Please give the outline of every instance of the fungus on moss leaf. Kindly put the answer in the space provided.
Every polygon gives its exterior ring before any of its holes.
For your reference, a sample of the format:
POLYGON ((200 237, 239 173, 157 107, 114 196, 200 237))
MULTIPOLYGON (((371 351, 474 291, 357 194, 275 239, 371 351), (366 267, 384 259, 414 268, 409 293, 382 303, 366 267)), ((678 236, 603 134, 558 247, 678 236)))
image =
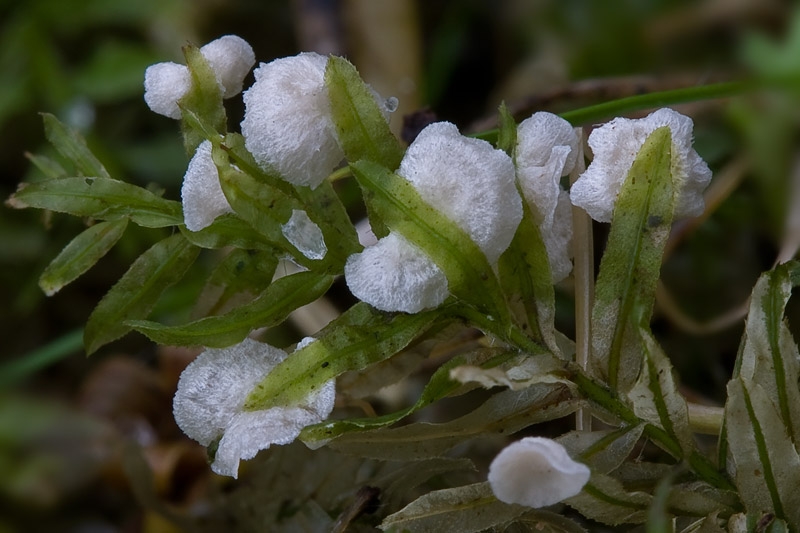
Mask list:
MULTIPOLYGON (((226 35, 201 47, 200 51, 214 73, 224 98, 229 98, 241 92, 243 81, 245 77, 255 63, 255 55, 249 44, 238 36, 226 35)), ((177 102, 191 89, 191 76, 187 66, 171 62, 163 62, 149 66, 145 72, 145 90, 144 99, 149 108, 156 113, 175 119, 181 119, 181 112, 177 102)))
POLYGON ((515 158, 518 179, 525 199, 532 207, 548 254, 553 281, 557 282, 565 278, 571 270, 570 249, 572 226, 569 197, 563 190, 560 184, 561 177, 571 173, 577 162, 579 139, 570 123, 554 114, 539 111, 518 125, 515 158))
POLYGON ((209 141, 203 141, 198 147, 187 168, 184 178, 181 193, 185 226, 191 231, 199 231, 212 224, 215 218, 226 213, 233 212, 222 190, 219 180, 218 170, 212 159, 211 151, 213 147, 209 141))
POLYGON ((298 404, 246 412, 243 407, 250 392, 277 365, 288 356, 284 351, 248 338, 236 345, 221 349, 206 349, 182 372, 173 404, 174 416, 180 428, 191 438, 206 446, 219 439, 212 470, 221 475, 237 477, 239 461, 253 458, 259 450, 266 449, 275 444, 287 444, 295 440, 304 427, 324 420, 332 412, 335 396, 335 382, 330 380, 298 404))
MULTIPOLYGON (((462 136, 453 124, 442 122, 427 126, 409 147, 396 173, 411 182, 424 201, 441 212, 467 233, 493 265, 509 245, 522 218, 522 202, 515 184, 514 165, 506 153, 483 141, 462 136)), ((391 233, 376 244, 349 258, 344 271, 347 283, 354 295, 377 308, 386 311, 417 312, 440 305, 448 296, 447 279, 437 265, 420 249, 396 234, 391 233)))
POLYGON ((703 192, 711 180, 711 170, 692 147, 692 136, 693 124, 692 119, 665 107, 641 119, 617 118, 593 131, 589 137, 588 142, 594 153, 594 159, 587 169, 573 185, 569 193, 573 204, 582 208, 594 219, 601 222, 610 222, 617 196, 637 155, 648 136, 659 127, 669 126, 672 138, 671 171, 676 190, 675 219, 701 215, 704 208, 703 192))
POLYGON ((504 448, 492 462, 489 469, 488 480, 497 499, 510 504, 519 504, 535 508, 546 507, 578 494, 589 480, 591 472, 587 466, 572 459, 561 444, 553 440, 540 437, 527 437, 504 448))

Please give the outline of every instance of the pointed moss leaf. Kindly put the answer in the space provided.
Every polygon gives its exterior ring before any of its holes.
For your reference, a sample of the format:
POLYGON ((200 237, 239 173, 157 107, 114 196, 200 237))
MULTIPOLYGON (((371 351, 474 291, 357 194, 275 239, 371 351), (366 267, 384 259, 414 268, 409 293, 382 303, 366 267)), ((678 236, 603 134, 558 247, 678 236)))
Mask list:
POLYGON ((507 311, 497 279, 484 254, 463 230, 424 201, 408 181, 383 167, 367 161, 361 161, 351 165, 355 176, 365 193, 365 201, 391 230, 399 232, 410 242, 422 249, 446 275, 451 294, 471 304, 501 323, 508 323, 507 311))
POLYGON ((55 179, 65 177, 67 177, 69 174, 58 161, 46 156, 27 153, 25 155, 37 169, 38 168, 47 179, 55 179))
POLYGON ((640 524, 645 522, 648 508, 652 500, 651 496, 643 492, 627 492, 619 481, 610 476, 593 473, 589 482, 577 496, 568 499, 564 502, 574 508, 587 518, 609 525, 632 524, 640 524))
POLYGON ((780 413, 783 424, 795 444, 800 445, 800 390, 797 383, 800 378, 800 354, 787 325, 783 320, 784 310, 790 296, 793 285, 790 274, 792 265, 784 264, 761 276, 753 291, 745 332, 745 338, 740 357, 739 374, 743 379, 757 383, 762 387, 780 413))
POLYGON ((517 125, 512 115, 503 101, 499 107, 499 126, 496 147, 504 151, 513 159, 515 149, 517 142, 517 125))
POLYGON ((443 457, 409 463, 405 466, 390 474, 391 478, 386 480, 385 487, 382 491, 381 501, 389 509, 397 509, 408 502, 408 496, 421 484, 436 476, 445 475, 452 472, 473 472, 477 470, 471 460, 464 458, 448 458, 443 457))
MULTIPOLYGON (((260 167, 246 147, 244 137, 238 133, 227 133, 219 147, 226 152, 233 164, 234 164, 245 173, 258 181, 265 183, 271 187, 276 189, 288 197, 297 197, 297 189, 293 185, 276 175, 271 174, 265 171, 260 167)), ((220 155, 216 149, 212 154, 215 158, 215 161, 219 167, 228 162, 220 159, 220 155)))
POLYGON ((354 66, 345 59, 332 55, 328 60, 325 75, 325 81, 331 106, 331 110, 339 141, 348 162, 355 162, 363 159, 372 161, 395 170, 399 165, 403 155, 403 151, 398 141, 391 132, 387 121, 372 91, 362 80, 354 66))
POLYGON ((155 244, 138 258, 121 278, 102 299, 89 317, 84 334, 84 343, 88 354, 95 352, 98 348, 126 334, 131 329, 125 321, 146 318, 164 290, 181 279, 199 254, 199 248, 192 245, 180 234, 176 234, 155 244))
POLYGON ((277 244, 270 241, 246 222, 234 214, 225 214, 216 218, 211 225, 199 231, 194 232, 186 229, 183 225, 179 226, 181 231, 189 242, 199 247, 209 249, 218 249, 230 246, 241 249, 271 251, 275 256, 277 244))
POLYGON ((470 485, 434 491, 422 496, 401 510, 387 517, 379 528, 385 531, 396 532, 404 531, 419 532, 458 531, 468 533, 489 530, 496 526, 501 527, 531 510, 524 506, 500 502, 495 498, 488 483, 484 482, 470 485))
MULTIPOLYGON (((192 84, 190 89, 178 103, 182 110, 190 110, 199 117, 201 123, 207 124, 217 132, 224 132, 226 128, 226 115, 222 100, 222 92, 213 70, 197 47, 188 44, 183 50, 191 76, 192 84)), ((207 138, 203 132, 196 129, 190 121, 182 118, 181 123, 185 146, 187 153, 192 154, 203 140, 207 138)))
POLYGON ((253 329, 274 326, 284 321, 292 311, 317 299, 325 293, 333 282, 333 276, 309 272, 301 272, 281 278, 273 283, 253 301, 238 307, 223 315, 207 317, 180 326, 168 326, 145 320, 133 320, 126 322, 129 326, 161 344, 185 346, 203 346, 215 348, 222 348, 241 342, 253 329))
POLYGON ((523 218, 509 247, 501 256, 498 262, 498 277, 513 317, 517 323, 532 339, 543 342, 555 354, 561 353, 555 339, 555 295, 547 252, 540 232, 527 202, 523 202, 523 218))
POLYGON ((566 378, 562 376, 564 368, 563 361, 550 354, 541 354, 534 358, 526 354, 519 354, 515 357, 512 357, 505 363, 487 368, 483 368, 473 365, 461 365, 451 370, 450 374, 451 378, 462 383, 477 383, 486 388, 500 386, 515 390, 520 390, 538 383, 561 383, 572 385, 566 378))
POLYGON ((736 470, 735 482, 745 507, 749 513, 771 512, 778 518, 786 520, 793 529, 798 530, 800 524, 800 458, 788 435, 778 412, 766 392, 760 385, 741 378, 734 378, 728 384, 728 398, 725 409, 728 445, 736 470))
POLYGON ((593 431, 574 431, 564 434, 556 440, 567 449, 570 456, 578 459, 589 466, 595 473, 606 474, 614 470, 622 464, 629 456, 638 442, 644 430, 644 424, 638 424, 613 430, 593 431))
POLYGON ((242 304, 250 302, 262 292, 272 281, 278 264, 278 258, 275 253, 268 251, 234 249, 221 260, 209 277, 199 297, 192 314, 197 317, 222 314, 242 304))
POLYGON ((485 364, 490 365, 510 356, 507 352, 487 351, 480 351, 468 354, 458 355, 437 369, 432 376, 416 403, 405 409, 389 414, 375 417, 347 419, 327 422, 306 427, 300 435, 301 440, 307 444, 314 447, 347 433, 375 429, 392 425, 419 410, 451 394, 460 389, 461 384, 450 378, 450 370, 464 364, 477 365, 485 364))
POLYGON ((688 410, 685 399, 678 390, 672 366, 669 360, 651 334, 646 329, 640 328, 644 358, 642 370, 638 380, 628 393, 635 413, 640 419, 661 428, 679 444, 684 457, 688 457, 695 447, 692 433, 689 427, 688 410))
POLYGON ((258 410, 277 405, 286 405, 304 398, 322 384, 346 371, 357 370, 386 359, 397 353, 434 324, 441 312, 437 310, 410 315, 380 312, 362 302, 352 307, 324 328, 315 336, 317 340, 297 351, 278 365, 252 390, 245 403, 245 410, 258 410))
POLYGON ((384 531, 395 532, 409 531, 416 533, 436 533, 444 531, 457 531, 461 533, 470 533, 477 532, 505 524, 529 510, 526 506, 502 503, 496 499, 488 482, 484 482, 471 485, 433 491, 422 496, 399 511, 385 518, 379 527, 384 531))
POLYGON ((726 516, 733 514, 734 510, 740 508, 740 502, 735 492, 716 489, 702 482, 690 482, 672 486, 668 498, 668 507, 675 514, 694 516, 699 516, 715 514, 722 514, 726 516))
POLYGON ((88 270, 111 249, 122 236, 128 224, 127 217, 98 223, 85 230, 71 241, 44 271, 39 280, 39 287, 50 297, 54 294, 88 270))
POLYGON ((180 203, 162 198, 145 189, 123 182, 107 178, 72 177, 31 183, 23 183, 7 202, 11 207, 18 208, 33 207, 103 220, 116 219, 124 216, 129 217, 134 223, 146 227, 165 227, 184 223, 180 203))
POLYGON ((671 161, 671 135, 668 127, 657 128, 646 140, 633 163, 616 201, 607 246, 600 266, 592 315, 593 347, 592 369, 615 390, 627 391, 637 378, 641 367, 641 347, 637 331, 636 314, 645 323, 649 323, 663 251, 673 218, 674 188, 670 169, 671 161))
POLYGON ((375 429, 345 434, 330 442, 327 446, 346 453, 379 459, 408 461, 441 456, 455 446, 473 438, 486 437, 495 434, 510 435, 531 425, 567 416, 583 405, 571 392, 568 386, 561 384, 540 384, 518 391, 507 390, 496 394, 470 413, 449 422, 437 424, 416 423, 396 428, 375 429))
POLYGON ((54 115, 47 113, 42 113, 46 137, 59 153, 75 165, 75 170, 82 176, 104 178, 111 178, 106 169, 88 148, 84 139, 79 133, 60 122, 54 115))

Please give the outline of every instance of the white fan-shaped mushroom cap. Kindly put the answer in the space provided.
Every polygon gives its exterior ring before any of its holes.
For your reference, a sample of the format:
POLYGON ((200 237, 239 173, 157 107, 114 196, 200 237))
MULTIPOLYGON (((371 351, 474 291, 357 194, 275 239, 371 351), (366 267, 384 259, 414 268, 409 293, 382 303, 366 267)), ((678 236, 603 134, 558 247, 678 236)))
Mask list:
POLYGON ((411 182, 426 202, 444 214, 470 235, 474 242, 481 248, 490 263, 494 264, 511 242, 522 217, 521 199, 516 189, 514 164, 506 153, 481 140, 462 136, 455 125, 447 122, 436 122, 423 129, 408 149, 401 163, 397 173, 411 182))
POLYGON ((586 170, 571 188, 570 194, 573 204, 582 208, 596 221, 610 222, 617 195, 637 155, 648 136, 658 127, 669 126, 672 139, 671 167, 676 189, 675 218, 693 217, 702 214, 704 207, 703 193, 711 178, 711 170, 692 147, 692 137, 693 123, 691 119, 665 107, 641 119, 617 118, 593 131, 589 137, 588 142, 594 153, 594 159, 586 170))
POLYGON ((562 445, 550 439, 538 437, 527 437, 508 446, 500 452, 490 465, 488 480, 497 499, 510 504, 519 504, 535 508, 546 507, 578 494, 590 478, 590 471, 587 466, 572 459, 562 445))
POLYGON ((149 108, 154 112, 175 119, 181 119, 181 112, 177 102, 191 89, 191 76, 187 66, 171 62, 163 62, 149 66, 145 71, 144 87, 145 87, 144 99, 149 108))
POLYGON ((212 144, 208 141, 203 141, 198 147, 194 155, 190 161, 184 177, 181 193, 185 226, 191 231, 199 231, 212 224, 215 218, 223 214, 233 211, 225 196, 220 185, 218 170, 212 159, 212 144))
POLYGON ((212 469, 222 475, 237 476, 239 460, 252 458, 257 452, 274 444, 286 444, 293 441, 305 426, 322 421, 332 412, 335 398, 335 382, 331 379, 297 405, 253 411, 243 411, 244 404, 250 393, 274 367, 287 357, 286 352, 248 338, 238 344, 224 349, 207 349, 188 365, 181 376, 173 403, 174 417, 180 428, 190 437, 206 446, 221 436, 212 469))
POLYGON ((315 187, 323 181, 343 158, 344 154, 338 143, 335 127, 332 120, 329 101, 324 81, 327 57, 314 53, 302 53, 296 56, 278 59, 266 64, 262 63, 254 72, 256 81, 243 95, 246 108, 241 127, 246 147, 261 167, 268 171, 277 171, 281 177, 294 184, 315 187))
POLYGON ((243 39, 235 35, 225 35, 203 46, 200 51, 214 72, 223 90, 223 98, 229 98, 241 92, 244 79, 255 63, 255 55, 251 46, 243 39))
POLYGON ((541 218, 538 222, 548 227, 553 226, 553 219, 561 189, 560 178, 573 170, 577 157, 579 139, 570 123, 558 116, 547 112, 538 112, 519 124, 517 131, 517 143, 515 153, 515 159, 517 174, 525 199, 534 206, 541 218))
POLYGON ((345 266, 345 277, 349 288, 354 296, 380 310, 414 313, 440 305, 449 296, 447 278, 436 264, 421 250, 396 233, 392 232, 375 244, 366 248, 360 253, 350 255, 345 266))

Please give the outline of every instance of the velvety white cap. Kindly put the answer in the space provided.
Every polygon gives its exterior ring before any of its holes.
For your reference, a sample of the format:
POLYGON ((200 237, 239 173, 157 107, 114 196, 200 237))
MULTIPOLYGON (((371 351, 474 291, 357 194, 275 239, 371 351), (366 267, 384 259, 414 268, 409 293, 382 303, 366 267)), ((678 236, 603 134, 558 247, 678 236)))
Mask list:
POLYGON ((590 471, 587 466, 570 458, 565 448, 559 443, 550 439, 538 437, 527 437, 508 446, 500 452, 490 465, 488 480, 497 499, 510 504, 519 504, 535 508, 546 507, 578 494, 590 478, 590 471))
POLYGON ((241 127, 247 149, 263 169, 276 172, 287 181, 296 185, 317 187, 343 159, 344 154, 338 143, 324 80, 327 57, 314 53, 302 53, 296 56, 278 59, 266 64, 262 64, 254 71, 256 82, 242 94, 246 108, 241 127))
POLYGON ((145 89, 144 99, 149 108, 154 112, 175 119, 181 119, 181 112, 177 102, 191 89, 191 77, 188 67, 171 62, 162 62, 150 66, 146 69, 144 85, 145 89))
POLYGON ((200 49, 202 54, 214 72, 223 91, 223 98, 229 98, 241 92, 244 79, 255 63, 255 55, 251 46, 243 39, 235 35, 226 35, 208 43, 200 49))
POLYGON ((548 227, 553 226, 553 219, 561 189, 560 178, 570 173, 576 164, 579 139, 570 123, 558 116, 547 112, 538 112, 519 124, 517 131, 517 143, 515 153, 517 176, 526 200, 535 207, 541 217, 540 223, 548 227))
POLYGON ((658 127, 669 126, 672 139, 671 167, 676 190, 675 218, 693 217, 702 214, 704 207, 703 193, 711 178, 711 170, 692 147, 692 137, 693 123, 691 119, 665 107, 641 119, 617 118, 593 131, 589 137, 588 142, 594 154, 594 160, 572 187, 570 193, 573 204, 582 208, 595 220, 610 223, 616 198, 638 153, 647 137, 658 127))
POLYGON ((473 240, 482 250, 490 263, 494 264, 509 245, 522 218, 522 206, 515 182, 515 171, 513 163, 505 152, 495 149, 488 142, 462 136, 455 125, 447 122, 437 122, 426 127, 408 148, 397 173, 411 182, 426 202, 444 214, 470 235, 473 240))
POLYGON ((396 233, 392 232, 375 244, 366 248, 361 252, 350 256, 345 265, 345 277, 348 287, 354 296, 380 310, 389 312, 396 311, 414 313, 440 305, 449 295, 447 278, 435 263, 421 250, 396 233))
POLYGON ((209 141, 203 141, 198 147, 188 166, 183 182, 181 193, 185 226, 191 231, 199 231, 212 224, 215 218, 232 210, 222 190, 219 180, 218 170, 212 159, 211 151, 213 147, 209 141))
POLYGON ((175 420, 186 435, 206 446, 222 435, 212 469, 222 475, 237 476, 239 460, 252 458, 259 450, 268 448, 271 444, 287 444, 296 438, 304 426, 319 422, 326 418, 332 410, 335 397, 335 382, 330 380, 298 405, 279 407, 258 411, 243 411, 244 404, 249 394, 275 366, 288 356, 281 350, 248 338, 236 345, 222 349, 206 349, 182 373, 173 404, 175 420))
POLYGON ((310 219, 305 211, 301 210, 293 210, 291 217, 281 228, 282 233, 286 239, 306 257, 313 260, 320 260, 324 258, 327 252, 327 247, 325 243, 323 234, 319 226, 310 219))

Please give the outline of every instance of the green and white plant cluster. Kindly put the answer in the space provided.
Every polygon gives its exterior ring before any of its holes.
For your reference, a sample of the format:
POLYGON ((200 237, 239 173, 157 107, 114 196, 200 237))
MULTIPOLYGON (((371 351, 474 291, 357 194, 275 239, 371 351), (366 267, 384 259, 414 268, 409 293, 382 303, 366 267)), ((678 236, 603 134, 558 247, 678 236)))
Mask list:
MULTIPOLYGON (((661 109, 639 120, 617 118, 592 130, 587 140, 592 156, 587 168, 583 132, 555 114, 536 113, 517 125, 503 107, 495 144, 463 135, 447 121, 428 125, 407 148, 389 131, 388 118, 398 102, 381 97, 342 58, 306 53, 258 65, 254 84, 242 93, 245 106, 240 132, 229 131, 223 100, 237 95, 256 60, 252 50, 241 38, 227 35, 200 48, 185 47, 186 65, 162 62, 145 72, 145 101, 153 111, 179 121, 189 158, 180 203, 112 177, 79 137, 53 117, 45 114, 45 132, 71 167, 37 156, 33 160, 49 178, 39 183, 23 184, 8 203, 72 214, 93 222, 47 268, 40 285, 50 295, 92 267, 123 235, 129 223, 174 232, 145 251, 100 302, 85 327, 85 345, 89 353, 135 329, 162 345, 205 346, 205 351, 183 372, 174 401, 175 420, 186 434, 210 449, 211 468, 220 475, 238 477, 240 461, 252 459, 260 450, 300 440, 312 449, 327 448, 360 457, 400 462, 418 472, 418 484, 447 470, 447 454, 460 444, 505 435, 507 447, 498 446, 486 481, 423 492, 416 500, 380 510, 380 528, 391 531, 482 531, 516 526, 546 531, 583 531, 598 525, 645 524, 652 531, 800 531, 800 371, 798 350, 783 320, 784 308, 797 278, 793 262, 765 273, 756 286, 725 408, 702 420, 704 432, 716 435, 716 453, 710 454, 695 439, 698 421, 679 389, 669 360, 649 329, 663 253, 674 220, 703 213, 703 192, 712 177, 707 165, 692 148, 693 120, 670 109, 661 109), (471 327, 483 332, 483 341, 443 362, 433 373, 415 403, 393 414, 348 419, 337 413, 337 377, 362 377, 369 394, 396 382, 425 362, 418 358, 403 372, 396 371, 423 340, 451 338, 471 327), (186 276, 201 252, 219 261, 207 284, 216 286, 220 302, 240 293, 255 296, 224 312, 178 325, 161 324, 147 319, 163 292, 186 276), (283 323, 292 311, 323 297, 341 276, 359 302, 287 352, 250 337, 255 332, 283 323), (573 257, 587 250, 571 243, 593 220, 611 224, 596 284, 585 282, 592 257, 574 258, 576 300, 591 308, 585 320, 578 315, 577 340, 556 331, 554 284, 572 275, 573 257), (481 387, 492 390, 472 412, 438 423, 402 423, 412 414, 445 398, 455 398, 481 387), (334 188, 333 178, 355 179, 369 217, 369 230, 359 233, 334 188), (553 439, 531 436, 536 424, 579 414, 579 428, 553 439), (644 442, 660 447, 659 460, 639 457, 644 442), (278 276, 278 261, 295 263, 294 273, 278 276)), ((384 486, 388 501, 402 501, 384 486)))

